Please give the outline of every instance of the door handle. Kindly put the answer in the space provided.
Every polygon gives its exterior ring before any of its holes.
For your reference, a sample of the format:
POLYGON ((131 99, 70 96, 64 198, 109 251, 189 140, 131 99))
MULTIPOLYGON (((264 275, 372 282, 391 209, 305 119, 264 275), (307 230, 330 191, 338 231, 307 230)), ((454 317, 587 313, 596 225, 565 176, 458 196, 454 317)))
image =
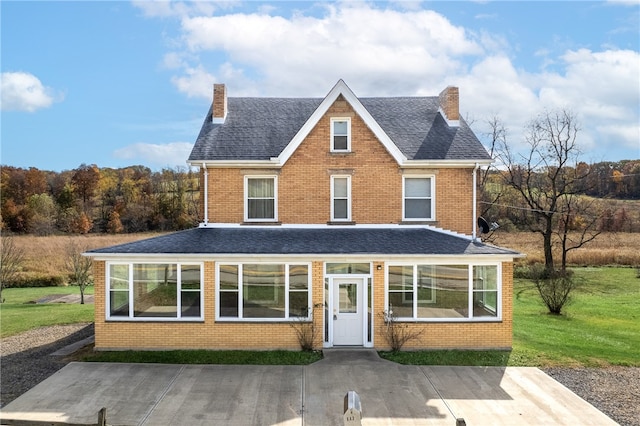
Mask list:
POLYGON ((337 320, 337 315, 335 314, 334 313, 333 318, 334 321, 337 320))

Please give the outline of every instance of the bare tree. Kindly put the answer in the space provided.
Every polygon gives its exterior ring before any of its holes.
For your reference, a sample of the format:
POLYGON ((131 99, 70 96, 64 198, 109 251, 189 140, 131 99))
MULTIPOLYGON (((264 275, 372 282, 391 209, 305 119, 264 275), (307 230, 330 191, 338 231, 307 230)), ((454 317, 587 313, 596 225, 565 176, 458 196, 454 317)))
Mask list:
POLYGON ((566 256, 568 251, 576 249, 593 240, 599 233, 596 226, 598 215, 593 212, 583 196, 590 172, 590 168, 578 167, 581 153, 577 144, 578 127, 575 116, 568 109, 554 112, 546 112, 530 122, 525 140, 529 148, 525 154, 515 154, 506 143, 502 144, 500 158, 506 168, 505 178, 507 184, 517 192, 527 207, 530 214, 524 216, 530 231, 540 233, 543 238, 543 245, 545 261, 545 272, 548 276, 556 273, 553 250, 554 244, 558 243, 562 250, 562 260, 560 272, 566 272, 566 256), (580 224, 575 218, 581 218, 580 224), (569 231, 578 231, 577 234, 569 231))
MULTIPOLYGON (((477 183, 480 202, 480 216, 487 218, 495 217, 497 209, 496 206, 499 204, 504 193, 500 185, 495 185, 495 176, 500 173, 492 166, 490 166, 485 169, 480 169, 479 178, 477 183)), ((506 144, 507 131, 500 119, 495 116, 487 121, 490 130, 487 134, 489 141, 489 146, 487 148, 491 157, 495 158, 498 149, 506 144)), ((483 237, 484 241, 492 242, 494 239, 494 230, 491 230, 489 234, 483 237)))
POLYGON ((87 287, 93 284, 92 269, 92 259, 81 254, 86 251, 86 248, 71 240, 67 247, 67 256, 65 262, 65 268, 69 276, 70 284, 79 286, 81 299, 80 303, 84 305, 84 293, 87 287))
POLYGON ((16 246, 13 237, 4 235, 0 240, 0 298, 0 303, 4 303, 4 299, 2 296, 2 291, 7 283, 15 280, 22 266, 25 256, 24 249, 16 246))

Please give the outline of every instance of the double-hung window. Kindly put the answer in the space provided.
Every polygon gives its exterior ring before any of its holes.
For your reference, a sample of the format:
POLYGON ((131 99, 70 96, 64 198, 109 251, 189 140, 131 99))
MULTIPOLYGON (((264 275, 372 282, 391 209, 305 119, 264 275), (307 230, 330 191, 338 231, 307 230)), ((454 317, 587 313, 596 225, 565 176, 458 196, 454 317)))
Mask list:
POLYGON ((331 152, 351 152, 351 123, 350 118, 331 118, 331 152))
POLYGON ((403 177, 403 220, 412 221, 434 220, 435 213, 434 196, 434 176, 428 176, 424 177, 403 177))
POLYGON ((258 221, 277 221, 277 176, 245 176, 245 222, 258 221))
POLYGON ((331 197, 332 201, 331 208, 331 221, 351 221, 351 176, 331 176, 331 197))
POLYGON ((491 320, 500 319, 500 268, 498 264, 475 265, 459 264, 403 264, 401 265, 389 265, 387 269, 387 307, 394 317, 407 320, 448 321, 491 320))
POLYGON ((202 307, 202 295, 203 269, 201 264, 175 263, 109 263, 107 270, 107 319, 114 320, 202 320, 203 316, 202 307))
POLYGON ((232 320, 285 320, 302 318, 307 320, 311 314, 310 265, 302 263, 283 264, 269 263, 258 263, 226 264, 218 264, 217 283, 218 294, 217 301, 217 318, 232 320))

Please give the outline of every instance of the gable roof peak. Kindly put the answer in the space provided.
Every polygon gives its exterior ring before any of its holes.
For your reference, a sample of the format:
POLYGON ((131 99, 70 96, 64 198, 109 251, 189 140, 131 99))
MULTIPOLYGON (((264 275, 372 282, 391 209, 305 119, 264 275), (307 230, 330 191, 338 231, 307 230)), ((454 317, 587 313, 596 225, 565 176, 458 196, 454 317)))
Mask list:
POLYGON ((363 119, 365 123, 378 138, 389 153, 399 164, 404 163, 407 159, 397 146, 385 132, 364 106, 359 99, 343 80, 339 79, 338 81, 325 97, 317 108, 286 147, 277 158, 279 163, 283 165, 291 156, 340 95, 347 101, 358 115, 363 119))

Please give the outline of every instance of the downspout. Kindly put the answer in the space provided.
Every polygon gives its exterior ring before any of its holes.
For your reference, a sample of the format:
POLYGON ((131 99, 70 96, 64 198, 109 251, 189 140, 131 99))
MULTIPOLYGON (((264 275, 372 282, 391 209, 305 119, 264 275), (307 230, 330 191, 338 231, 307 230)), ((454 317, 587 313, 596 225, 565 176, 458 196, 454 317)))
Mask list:
POLYGON ((472 212, 473 210, 472 218, 473 216, 472 223, 473 227, 472 236, 474 242, 478 241, 477 240, 477 222, 476 218, 477 214, 477 171, 479 168, 479 163, 476 162, 473 172, 473 192, 472 190, 473 196, 473 205, 472 212))
POLYGON ((202 166, 204 173, 204 213, 203 226, 207 226, 208 222, 208 171, 206 165, 203 161, 202 166))

